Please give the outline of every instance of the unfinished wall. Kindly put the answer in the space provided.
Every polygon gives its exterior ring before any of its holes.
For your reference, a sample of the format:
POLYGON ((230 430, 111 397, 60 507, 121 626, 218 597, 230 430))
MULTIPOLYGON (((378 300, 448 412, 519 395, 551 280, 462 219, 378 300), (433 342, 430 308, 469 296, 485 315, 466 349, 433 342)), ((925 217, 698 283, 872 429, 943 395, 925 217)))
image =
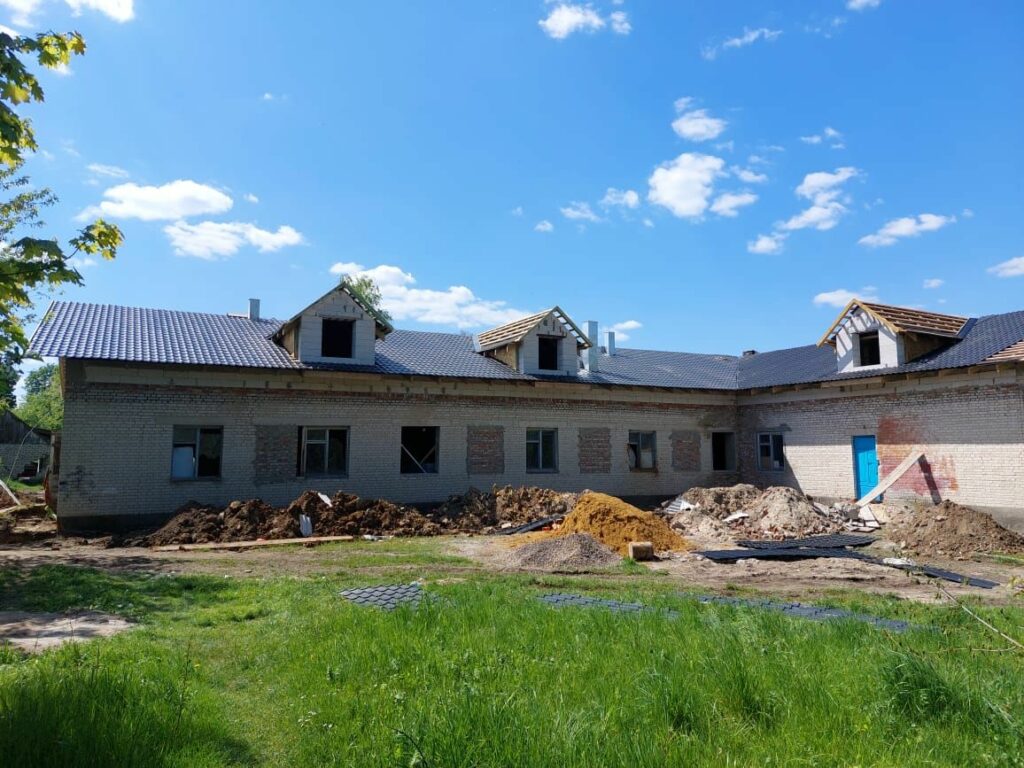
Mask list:
POLYGON ((579 361, 575 337, 568 330, 553 314, 549 314, 537 327, 530 331, 521 343, 520 349, 522 372, 531 374, 577 376, 579 372, 579 361), (558 360, 560 370, 554 371, 540 370, 539 365, 538 336, 551 336, 560 338, 558 360))
POLYGON ((867 313, 858 308, 839 330, 835 336, 838 371, 845 372, 853 370, 868 370, 894 367, 905 362, 903 353, 902 342, 898 335, 889 330, 867 313), (859 366, 859 352, 857 334, 869 331, 878 331, 880 364, 871 366, 859 366))
POLYGON ((894 469, 917 443, 924 446, 927 455, 887 493, 887 498, 911 498, 932 501, 948 499, 993 513, 999 519, 1024 531, 1024 388, 1016 373, 1000 374, 936 377, 912 381, 839 388, 817 389, 744 398, 738 410, 740 426, 738 453, 743 480, 759 485, 794 485, 810 495, 827 499, 850 499, 855 495, 852 438, 857 435, 876 435, 881 478, 894 469), (757 470, 756 436, 759 431, 781 431, 785 436, 787 468, 783 473, 757 470))
MULTIPOLYGON (((731 395, 622 393, 616 401, 610 393, 582 385, 553 383, 518 387, 450 382, 390 382, 364 386, 361 393, 315 389, 306 376, 286 375, 269 387, 257 371, 243 374, 155 372, 129 366, 69 365, 59 494, 62 525, 97 516, 127 516, 139 522, 146 516, 164 516, 189 499, 217 504, 258 495, 274 504, 285 504, 310 486, 329 493, 339 490, 409 502, 434 502, 476 486, 539 484, 561 490, 593 489, 629 496, 670 496, 696 484, 712 484, 710 434, 701 432, 699 461, 683 471, 670 467, 672 431, 694 432, 709 424, 731 429, 736 416, 731 395), (172 430, 175 425, 224 426, 224 443, 221 479, 170 480, 172 430), (309 425, 349 427, 349 476, 313 481, 295 477, 298 426, 309 425), (400 434, 402 426, 440 426, 439 473, 414 475, 400 474, 400 434), (526 430, 530 428, 558 429, 558 473, 538 475, 526 472, 526 430), (630 472, 625 449, 629 430, 657 432, 658 472, 630 472), (608 436, 608 473, 581 474, 579 430, 606 429, 608 436), (498 469, 497 446, 501 446, 500 472, 476 474, 476 470, 498 469), (151 383, 170 377, 182 382, 183 386, 151 383), (213 386, 213 382, 235 383, 235 387, 213 386), (207 382, 201 387, 186 384, 191 380, 207 382)), ((337 383, 337 375, 318 380, 337 383)))
POLYGON ((351 298, 344 291, 336 290, 310 307, 301 316, 298 333, 298 358, 304 362, 323 362, 334 363, 343 362, 362 365, 373 365, 375 360, 375 338, 376 328, 375 321, 359 308, 351 298), (321 355, 322 347, 322 321, 325 318, 354 321, 352 358, 326 358, 321 355))

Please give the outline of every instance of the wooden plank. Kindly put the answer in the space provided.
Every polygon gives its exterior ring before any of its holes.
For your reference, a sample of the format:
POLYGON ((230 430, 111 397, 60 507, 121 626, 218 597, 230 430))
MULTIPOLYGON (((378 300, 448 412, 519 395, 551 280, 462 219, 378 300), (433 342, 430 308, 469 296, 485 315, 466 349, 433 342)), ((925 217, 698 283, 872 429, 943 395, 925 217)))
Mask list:
POLYGON ((883 493, 908 471, 911 466, 919 461, 924 455, 924 450, 919 446, 914 446, 912 450, 899 466, 888 475, 863 497, 854 503, 857 507, 862 507, 868 504, 874 499, 883 493))
POLYGON ((16 507, 22 505, 18 498, 4 482, 0 479, 0 487, 13 501, 16 507))
POLYGON ((307 545, 331 542, 352 541, 356 538, 350 535, 341 535, 337 536, 328 536, 299 538, 221 542, 193 544, 164 545, 151 548, 156 552, 195 551, 253 548, 288 545, 307 545))

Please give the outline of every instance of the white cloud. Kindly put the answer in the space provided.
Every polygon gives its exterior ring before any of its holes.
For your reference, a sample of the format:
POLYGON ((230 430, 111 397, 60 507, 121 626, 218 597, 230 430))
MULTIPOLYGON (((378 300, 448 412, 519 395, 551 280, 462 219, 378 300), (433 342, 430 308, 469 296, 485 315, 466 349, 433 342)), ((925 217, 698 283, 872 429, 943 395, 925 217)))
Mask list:
POLYGON ((826 126, 823 131, 824 137, 831 139, 841 139, 842 135, 839 131, 829 126, 826 126))
POLYGON ((246 201, 252 204, 256 204, 259 203, 259 197, 252 193, 246 193, 243 197, 245 201, 246 201))
POLYGON ((340 276, 350 276, 360 272, 366 268, 362 265, 354 262, 337 262, 329 267, 329 273, 340 276))
POLYGON ((834 149, 844 149, 845 145, 842 140, 844 135, 839 131, 830 126, 826 126, 820 134, 799 137, 802 142, 813 145, 818 145, 827 139, 831 142, 830 147, 834 149))
POLYGON ((617 11, 610 14, 609 21, 613 32, 620 35, 628 35, 632 30, 632 26, 628 19, 628 13, 621 11, 617 11))
POLYGON ((672 129, 681 137, 693 141, 704 141, 714 139, 724 132, 728 124, 726 120, 711 116, 707 109, 697 109, 687 111, 693 100, 689 97, 678 98, 674 105, 679 116, 672 122, 672 129))
POLYGON ((33 17, 43 0, 0 0, 0 5, 9 9, 12 13, 12 23, 16 26, 22 27, 35 25, 33 17))
POLYGON ((842 167, 833 172, 816 172, 806 175, 803 181, 795 190, 797 195, 812 201, 812 206, 778 225, 781 229, 790 231, 808 228, 813 228, 824 231, 833 228, 848 210, 845 205, 837 200, 841 192, 841 184, 858 175, 859 171, 852 167, 842 167))
POLYGON ((820 144, 822 141, 822 137, 819 135, 812 135, 808 136, 801 136, 799 141, 809 144, 820 144))
POLYGON ((758 195, 745 190, 744 192, 734 193, 729 192, 719 195, 710 207, 711 211, 723 217, 737 217, 739 208, 747 206, 752 204, 758 200, 758 195))
POLYGON ((178 255, 187 256, 208 260, 231 256, 247 244, 255 247, 261 252, 273 252, 285 247, 298 245, 304 242, 302 235, 291 226, 280 226, 276 231, 264 230, 253 224, 242 222, 218 222, 208 221, 192 224, 182 221, 177 221, 163 228, 178 255))
POLYGON ((881 4, 881 0, 847 0, 846 7, 847 9, 855 11, 860 11, 877 8, 881 4))
POLYGON ((68 259, 68 264, 73 268, 79 270, 97 266, 98 262, 94 258, 88 257, 76 257, 78 256, 68 259))
POLYGON ((0 24, 0 33, 5 34, 13 38, 21 37, 21 33, 14 29, 6 25, 0 24))
POLYGON ((87 220, 95 216, 106 216, 116 218, 136 218, 148 221, 157 220, 175 220, 197 215, 217 214, 225 212, 232 207, 233 201, 228 195, 212 187, 189 180, 177 180, 160 186, 141 186, 134 183, 126 183, 109 188, 102 194, 106 199, 96 205, 84 209, 76 218, 80 220, 87 220))
POLYGON ((644 218, 642 222, 643 226, 647 228, 654 228, 655 225, 652 219, 648 218, 644 218))
POLYGON ((905 217, 892 220, 883 225, 877 232, 860 238, 859 243, 869 247, 879 247, 892 245, 902 238, 919 236, 923 232, 934 231, 956 222, 956 217, 926 213, 913 217, 905 217))
POLYGON ((715 59, 721 50, 736 49, 748 46, 759 40, 770 42, 775 40, 782 34, 782 30, 774 30, 762 27, 755 29, 745 27, 741 35, 727 39, 719 45, 713 44, 704 46, 701 51, 702 57, 709 61, 715 59))
POLYGON ((88 170, 97 175, 115 178, 127 178, 131 175, 128 171, 117 166, 97 163, 92 163, 87 166, 88 170))
POLYGON ((562 215, 566 218, 571 220, 582 221, 599 222, 600 219, 592 210, 588 202, 572 201, 568 206, 560 208, 562 215))
POLYGON ((673 160, 663 163, 655 169, 648 180, 649 185, 648 200, 669 210, 677 217, 686 218, 700 217, 708 207, 708 201, 713 193, 713 186, 715 178, 721 175, 725 161, 718 157, 696 153, 683 153, 673 160))
POLYGON ((515 217, 522 217, 524 212, 523 207, 521 206, 517 206, 510 211, 510 214, 515 217))
POLYGON ((554 226, 550 221, 546 220, 542 220, 536 224, 534 228, 535 231, 545 233, 549 233, 554 230, 554 226))
POLYGON ((641 322, 634 320, 629 320, 612 324, 607 329, 615 333, 617 342, 624 342, 629 340, 631 331, 638 330, 644 326, 641 322))
POLYGON ((814 296, 813 303, 818 306, 829 306, 839 308, 845 307, 854 298, 870 301, 877 301, 878 298, 873 287, 867 286, 859 292, 855 292, 845 289, 838 289, 831 291, 820 293, 814 296))
POLYGON ((735 143, 733 139, 728 141, 719 142, 714 144, 715 150, 722 151, 733 152, 735 148, 735 143))
POLYGON ((330 268, 331 274, 347 274, 357 277, 371 277, 381 290, 383 308, 387 310, 396 321, 409 320, 428 324, 454 327, 460 329, 495 326, 523 317, 530 312, 510 307, 504 301, 480 299, 466 286, 451 286, 444 290, 416 288, 416 279, 412 274, 392 265, 381 265, 368 269, 353 263, 339 263, 330 268))
POLYGON ((729 169, 733 174, 744 183, 763 183, 768 181, 767 175, 756 172, 750 169, 746 169, 735 165, 729 169))
POLYGON ((944 284, 944 280, 939 278, 931 278, 923 280, 923 289, 935 289, 939 288, 944 284))
POLYGON ((787 236, 783 233, 773 233, 769 235, 759 235, 755 240, 747 242, 747 251, 756 254, 779 254, 782 250, 783 244, 787 236))
POLYGON ((590 6, 571 4, 559 4, 551 10, 547 17, 537 23, 549 37, 556 39, 564 39, 576 32, 580 31, 595 32, 605 26, 605 20, 590 6))
POLYGON ((270 92, 263 92, 261 99, 264 101, 272 101, 275 99, 275 95, 270 92))
POLYGON ((961 215, 965 218, 973 218, 975 214, 971 208, 963 208, 961 215))
POLYGON ((1002 278, 1024 276, 1024 256, 1020 256, 1008 260, 988 268, 988 272, 994 274, 998 277, 1002 278))
POLYGON ((123 23, 129 21, 134 18, 133 0, 64 0, 76 16, 80 15, 84 9, 99 11, 114 20, 123 23))
POLYGON ((615 188, 608 188, 600 204, 605 207, 620 206, 635 210, 640 204, 640 199, 638 193, 633 190, 619 190, 615 188))

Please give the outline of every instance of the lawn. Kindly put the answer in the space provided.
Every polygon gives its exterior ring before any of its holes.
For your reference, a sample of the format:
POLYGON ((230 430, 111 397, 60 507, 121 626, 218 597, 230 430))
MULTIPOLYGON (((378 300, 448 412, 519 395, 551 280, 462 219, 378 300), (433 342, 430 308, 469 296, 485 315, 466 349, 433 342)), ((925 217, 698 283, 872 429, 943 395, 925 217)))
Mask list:
MULTIPOLYGON (((28 659, 0 650, 0 761, 7 765, 184 766, 554 766, 779 765, 1024 765, 1024 667, 1021 654, 998 651, 1007 645, 954 606, 927 606, 854 594, 837 594, 833 603, 926 627, 900 636, 854 622, 821 624, 730 606, 703 606, 679 594, 680 584, 629 566, 602 576, 541 576, 489 573, 423 544, 397 542, 319 549, 316 556, 344 565, 317 577, 139 576, 60 566, 0 572, 0 607, 33 610, 89 608, 117 613, 141 622, 132 632, 28 659), (421 608, 386 612, 349 605, 337 593, 348 586, 409 581, 419 576, 436 597, 421 608), (548 591, 571 591, 648 603, 679 612, 619 615, 596 609, 552 609, 535 598, 548 591)), ((976 608, 988 620, 1019 636, 1024 609, 976 608)))

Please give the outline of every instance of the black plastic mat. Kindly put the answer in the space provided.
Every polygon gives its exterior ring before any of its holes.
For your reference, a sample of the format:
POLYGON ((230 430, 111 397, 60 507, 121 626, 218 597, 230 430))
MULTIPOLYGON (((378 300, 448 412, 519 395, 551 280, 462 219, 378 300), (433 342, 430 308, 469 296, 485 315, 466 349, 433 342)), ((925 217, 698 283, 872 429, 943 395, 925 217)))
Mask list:
MULTIPOLYGON (((618 613, 630 613, 653 612, 658 609, 638 603, 626 603, 618 601, 565 593, 551 593, 539 597, 538 599, 555 607, 572 607, 603 608, 618 613)), ((664 614, 672 617, 679 616, 676 611, 664 610, 664 614)))
MULTIPOLYGON (((696 596, 697 601, 704 604, 722 604, 780 612, 786 615, 816 621, 823 621, 848 619, 870 624, 879 628, 897 632, 903 632, 913 627, 907 622, 854 613, 840 608, 829 608, 792 602, 781 602, 720 596, 696 596)), ((681 597, 694 597, 682 593, 681 597)))
POLYGON ((819 548, 829 549, 836 548, 865 546, 873 543, 877 540, 873 536, 854 534, 833 534, 829 535, 820 535, 801 538, 784 539, 779 541, 763 540, 736 540, 736 544, 742 547, 756 549, 819 548))
POLYGON ((524 533, 534 531, 564 519, 564 515, 547 517, 533 521, 517 527, 502 530, 501 533, 505 535, 510 535, 524 533))
POLYGON ((821 558, 843 558, 866 559, 847 549, 803 548, 791 548, 761 549, 734 549, 699 551, 695 553, 714 561, 727 562, 743 559, 786 559, 791 560, 821 558))
POLYGON ((348 589, 340 593, 342 597, 358 605, 368 607, 376 607, 386 610, 393 610, 402 605, 418 606, 423 596, 423 592, 418 584, 405 584, 403 585, 389 585, 348 589))

